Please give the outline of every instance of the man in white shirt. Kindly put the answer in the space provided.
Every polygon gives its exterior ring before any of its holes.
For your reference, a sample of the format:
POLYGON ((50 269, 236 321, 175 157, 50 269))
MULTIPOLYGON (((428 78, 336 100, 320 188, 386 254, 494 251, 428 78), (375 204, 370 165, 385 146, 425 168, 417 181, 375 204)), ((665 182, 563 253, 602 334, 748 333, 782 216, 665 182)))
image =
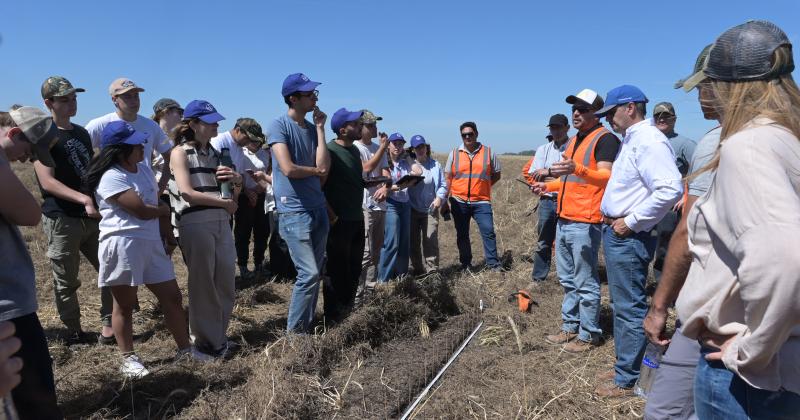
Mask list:
POLYGON ((624 137, 601 203, 601 211, 604 217, 603 244, 609 288, 614 310, 614 340, 616 356, 614 382, 599 385, 595 391, 599 396, 614 397, 629 395, 638 377, 646 340, 642 324, 648 308, 645 289, 649 265, 654 255, 657 239, 651 231, 680 198, 683 190, 680 173, 675 163, 674 153, 668 140, 651 119, 645 120, 647 99, 643 92, 634 86, 624 85, 609 91, 603 108, 595 114, 601 117, 605 116, 612 129, 624 137))
MULTIPOLYGON (((365 229, 365 243, 362 261, 362 268, 356 295, 356 306, 362 301, 366 292, 374 288, 377 281, 377 266, 380 259, 380 252, 383 244, 386 207, 385 201, 387 192, 386 183, 364 189, 364 193, 362 206, 364 215, 365 229)), ((363 175, 364 179, 382 176, 389 176, 389 172, 386 152, 388 145, 388 138, 385 133, 379 133, 377 129, 377 121, 381 121, 382 117, 376 115, 368 110, 362 110, 362 138, 354 142, 359 151, 362 163, 363 175), (380 142, 376 143, 371 140, 380 135, 380 142)))
POLYGON ((138 132, 142 132, 148 135, 147 141, 144 145, 144 156, 148 158, 153 155, 154 149, 161 154, 163 161, 161 172, 161 178, 157 180, 160 192, 166 188, 169 177, 169 160, 172 143, 166 134, 156 122, 149 118, 138 114, 140 107, 139 93, 146 91, 128 78, 118 78, 109 85, 109 93, 116 108, 116 111, 91 120, 85 127, 91 138, 93 147, 99 149, 103 130, 106 125, 112 121, 123 120, 127 122, 138 132))
POLYGON ((263 200, 259 198, 260 191, 256 188, 257 185, 244 170, 253 168, 251 159, 247 154, 246 148, 252 143, 263 144, 267 141, 259 123, 251 118, 239 118, 232 129, 222 133, 210 140, 210 144, 219 152, 227 148, 236 172, 240 173, 246 181, 238 200, 238 209, 234 216, 234 232, 237 254, 237 262, 241 280, 250 280, 259 275, 265 274, 263 264, 264 251, 262 247, 266 240, 266 215, 263 211, 264 207, 263 200), (253 273, 248 269, 250 234, 254 234, 254 261, 255 267, 253 273))

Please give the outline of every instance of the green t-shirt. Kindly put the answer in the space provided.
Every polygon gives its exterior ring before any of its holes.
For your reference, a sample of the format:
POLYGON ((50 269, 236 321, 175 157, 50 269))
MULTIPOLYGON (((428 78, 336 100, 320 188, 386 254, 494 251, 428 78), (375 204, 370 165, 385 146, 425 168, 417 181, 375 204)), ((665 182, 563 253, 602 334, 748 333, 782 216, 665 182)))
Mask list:
POLYGON ((362 174, 362 164, 358 148, 354 145, 347 147, 337 144, 335 140, 329 142, 327 146, 330 153, 331 163, 329 175, 323 189, 327 201, 337 216, 344 221, 363 221, 362 204, 364 185, 362 174))

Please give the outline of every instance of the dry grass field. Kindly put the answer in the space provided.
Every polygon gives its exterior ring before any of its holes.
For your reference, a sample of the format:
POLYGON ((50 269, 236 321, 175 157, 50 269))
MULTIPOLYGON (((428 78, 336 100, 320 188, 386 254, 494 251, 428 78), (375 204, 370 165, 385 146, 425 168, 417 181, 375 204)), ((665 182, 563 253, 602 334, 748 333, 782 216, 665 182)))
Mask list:
MULTIPOLYGON (((559 330, 562 291, 553 272, 533 298, 539 303, 526 315, 505 300, 508 294, 528 284, 531 270, 529 257, 536 241, 536 199, 515 180, 527 157, 502 157, 503 178, 493 189, 494 214, 499 250, 511 270, 504 273, 460 273, 455 269, 458 264, 453 223, 440 223, 441 274, 419 279, 407 279, 380 290, 374 298, 341 323, 328 329, 322 321, 314 336, 289 338, 283 333, 292 284, 268 279, 240 288, 228 336, 241 344, 241 350, 228 360, 203 365, 189 362, 174 363, 175 344, 164 326, 154 297, 142 288, 139 293, 142 310, 135 315, 136 350, 152 373, 141 380, 124 380, 118 372, 120 358, 115 347, 94 344, 66 346, 60 336, 64 332, 53 302, 52 276, 46 256, 46 240, 40 226, 22 229, 35 263, 40 317, 48 335, 60 405, 66 417, 136 419, 173 417, 198 419, 235 418, 398 418, 481 319, 484 326, 412 415, 418 418, 620 419, 641 417, 644 401, 635 397, 607 400, 594 397, 595 375, 613 364, 613 341, 609 335, 605 345, 586 355, 574 356, 544 342, 544 335, 559 330), (480 299, 487 307, 479 311, 480 299), (514 334, 511 319, 520 334, 514 334)), ((84 329, 99 332, 99 298, 95 273, 85 260, 81 270, 83 285, 79 291, 84 329)), ((15 164, 16 173, 38 194, 30 166, 15 164)), ((611 333, 611 315, 604 283, 602 323, 606 335, 611 333)), ((476 263, 482 262, 483 250, 474 222, 471 240, 476 263)), ((185 292, 186 273, 178 250, 174 257, 179 284, 185 292)))

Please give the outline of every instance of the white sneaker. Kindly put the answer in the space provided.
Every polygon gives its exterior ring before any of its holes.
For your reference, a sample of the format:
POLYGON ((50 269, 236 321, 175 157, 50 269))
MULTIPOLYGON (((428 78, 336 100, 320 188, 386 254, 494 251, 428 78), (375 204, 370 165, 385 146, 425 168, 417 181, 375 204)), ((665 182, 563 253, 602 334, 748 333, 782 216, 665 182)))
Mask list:
POLYGON ((121 373, 128 378, 141 378, 149 374, 149 372, 144 366, 140 358, 135 354, 131 354, 123 357, 123 363, 120 369, 121 373))
POLYGON ((202 362, 204 363, 214 361, 216 358, 213 356, 199 351, 196 347, 192 346, 187 348, 179 350, 178 351, 175 357, 175 361, 181 360, 185 358, 189 358, 195 361, 202 362))

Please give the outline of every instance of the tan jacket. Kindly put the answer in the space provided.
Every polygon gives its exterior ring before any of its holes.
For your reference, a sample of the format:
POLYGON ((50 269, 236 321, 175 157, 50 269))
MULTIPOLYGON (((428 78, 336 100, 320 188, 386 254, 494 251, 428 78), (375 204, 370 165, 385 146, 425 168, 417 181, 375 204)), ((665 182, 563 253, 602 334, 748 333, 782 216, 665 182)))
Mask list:
POLYGON ((689 244, 693 259, 691 269, 677 302, 678 316, 684 323, 683 334, 695 338, 707 328, 712 333, 737 336, 723 356, 725 366, 755 388, 775 391, 782 388, 800 394, 800 142, 790 131, 765 118, 758 118, 722 143, 720 164, 709 191, 697 201, 688 216, 689 244))

